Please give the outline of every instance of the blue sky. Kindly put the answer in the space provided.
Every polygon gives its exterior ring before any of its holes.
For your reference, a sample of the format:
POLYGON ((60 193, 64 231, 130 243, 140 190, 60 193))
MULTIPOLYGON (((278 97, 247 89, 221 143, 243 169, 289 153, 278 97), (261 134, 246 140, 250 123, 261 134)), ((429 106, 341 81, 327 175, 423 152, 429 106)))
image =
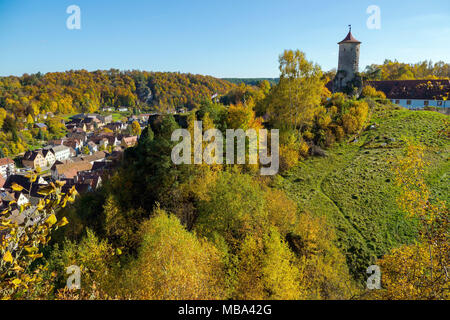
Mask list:
POLYGON ((369 0, 307 0, 119 0, 53 0, 0 0, 0 75, 5 75, 83 69, 91 70, 117 68, 123 70, 135 69, 153 71, 177 71, 212 75, 218 77, 278 77, 278 55, 285 49, 299 49, 305 52, 308 59, 318 63, 325 71, 337 66, 338 42, 347 35, 347 24, 353 24, 353 35, 362 42, 360 68, 372 63, 381 63, 386 59, 396 59, 403 62, 416 62, 427 59, 450 62, 450 0, 444 0, 369 0), (66 8, 73 3, 81 8, 81 30, 70 30, 66 28, 67 13, 66 8), (369 5, 378 5, 381 10, 381 30, 367 29, 366 22, 369 16, 365 11, 369 5))

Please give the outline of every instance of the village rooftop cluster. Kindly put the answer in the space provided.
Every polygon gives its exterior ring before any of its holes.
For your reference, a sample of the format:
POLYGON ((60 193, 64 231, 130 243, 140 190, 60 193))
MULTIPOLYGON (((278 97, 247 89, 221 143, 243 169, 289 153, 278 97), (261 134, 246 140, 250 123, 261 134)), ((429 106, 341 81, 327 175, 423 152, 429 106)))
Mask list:
MULTIPOLYGON (((0 158, 0 209, 7 208, 12 202, 17 208, 13 218, 19 223, 24 219, 27 212, 33 212, 33 208, 43 196, 38 193, 39 188, 56 180, 65 182, 63 192, 74 186, 79 193, 84 193, 97 189, 101 184, 102 178, 119 165, 125 149, 136 145, 138 141, 138 135, 132 135, 130 128, 133 122, 137 122, 142 128, 148 125, 149 118, 158 114, 150 113, 129 116, 126 120, 113 121, 113 116, 109 114, 103 115, 95 113, 83 113, 72 116, 66 121, 62 120, 68 133, 64 138, 48 141, 42 148, 25 152, 17 163, 10 158, 0 158), (39 171, 39 176, 33 184, 25 175, 31 171, 39 171), (19 207, 29 203, 32 207, 20 213, 19 207), (12 187, 15 183, 24 189, 20 191, 14 191, 12 187)), ((33 125, 40 130, 47 131, 47 126, 41 122, 37 122, 33 125)), ((40 118, 44 119, 55 117, 50 112, 40 118)))

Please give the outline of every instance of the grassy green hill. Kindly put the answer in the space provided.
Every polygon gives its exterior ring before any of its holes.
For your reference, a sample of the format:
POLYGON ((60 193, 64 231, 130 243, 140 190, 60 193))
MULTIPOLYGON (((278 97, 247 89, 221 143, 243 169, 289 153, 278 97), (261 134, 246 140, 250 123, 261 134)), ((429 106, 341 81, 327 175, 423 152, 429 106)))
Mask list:
POLYGON ((342 143, 329 150, 327 157, 309 159, 290 171, 277 181, 278 186, 286 191, 298 204, 301 210, 311 212, 317 215, 325 215, 335 228, 339 244, 346 255, 348 264, 354 276, 361 279, 366 277, 365 269, 391 248, 413 241, 416 236, 415 222, 405 216, 399 209, 396 203, 399 189, 395 186, 392 165, 397 156, 402 155, 407 139, 428 146, 426 156, 430 164, 427 179, 434 196, 448 202, 449 198, 450 180, 447 174, 450 170, 449 157, 450 146, 449 140, 439 134, 439 130, 443 128, 446 116, 435 112, 421 111, 413 111, 372 103, 371 123, 377 127, 361 133, 357 140, 351 143, 342 143))

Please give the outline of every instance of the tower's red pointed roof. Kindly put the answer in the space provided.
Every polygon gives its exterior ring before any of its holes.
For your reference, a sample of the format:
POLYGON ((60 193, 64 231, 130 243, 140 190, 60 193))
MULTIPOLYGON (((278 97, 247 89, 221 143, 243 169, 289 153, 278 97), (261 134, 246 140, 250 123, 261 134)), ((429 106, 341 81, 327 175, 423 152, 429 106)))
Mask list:
POLYGON ((351 30, 346 37, 345 39, 338 43, 338 44, 347 43, 357 43, 359 44, 362 43, 355 38, 353 36, 351 32, 351 30))

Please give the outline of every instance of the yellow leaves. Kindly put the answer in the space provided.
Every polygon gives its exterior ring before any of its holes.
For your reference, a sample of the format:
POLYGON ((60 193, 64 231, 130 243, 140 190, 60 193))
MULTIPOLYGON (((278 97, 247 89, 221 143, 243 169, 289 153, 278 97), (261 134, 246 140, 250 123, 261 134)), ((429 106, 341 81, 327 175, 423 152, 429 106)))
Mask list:
POLYGON ((3 261, 8 263, 12 263, 13 262, 13 258, 11 253, 8 251, 7 250, 3 257, 3 261))
POLYGON ((21 280, 16 278, 17 279, 15 279, 10 282, 16 286, 20 285, 22 282, 21 280))
POLYGON ((25 173, 25 177, 31 181, 29 182, 34 182, 36 179, 36 175, 35 175, 31 173, 27 173, 26 175, 25 173), (31 180, 34 178, 34 181, 31 180))
POLYGON ((31 253, 37 252, 39 249, 36 247, 26 247, 24 248, 26 252, 31 253))
POLYGON ((45 207, 45 201, 42 199, 40 199, 36 207, 37 210, 40 211, 44 209, 45 207))
POLYGON ((44 255, 42 253, 39 253, 35 254, 29 254, 28 257, 34 260, 38 258, 40 258, 44 255))
POLYGON ((11 187, 14 191, 18 191, 19 192, 23 190, 24 188, 16 183, 13 183, 11 187))
POLYGON ((52 187, 52 185, 48 185, 48 186, 41 187, 37 193, 41 195, 47 196, 54 192, 55 192, 55 188, 54 184, 52 187))
POLYGON ((61 222, 58 222, 57 226, 60 227, 67 225, 69 223, 66 217, 64 217, 59 221, 61 222))
POLYGON ((47 218, 46 223, 51 226, 55 224, 57 221, 57 219, 55 215, 53 214, 52 214, 47 218))
POLYGON ((66 184, 66 181, 56 181, 55 183, 57 187, 61 188, 62 187, 66 184))

